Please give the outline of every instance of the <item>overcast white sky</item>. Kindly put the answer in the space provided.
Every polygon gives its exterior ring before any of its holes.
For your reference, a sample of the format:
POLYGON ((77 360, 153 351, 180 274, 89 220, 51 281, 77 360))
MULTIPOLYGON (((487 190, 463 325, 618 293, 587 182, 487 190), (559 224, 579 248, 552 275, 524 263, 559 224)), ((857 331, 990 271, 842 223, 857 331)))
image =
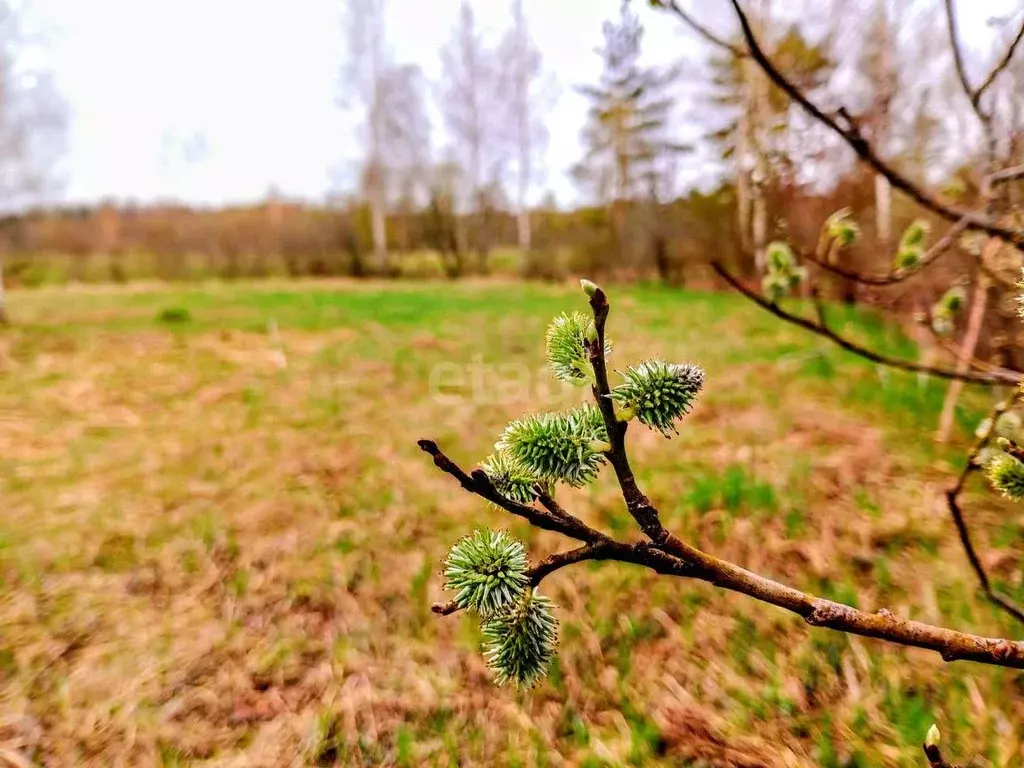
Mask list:
MULTIPOLYGON (((272 185, 291 196, 323 198, 360 156, 354 120, 337 107, 345 37, 341 28, 342 0, 25 0, 49 40, 47 57, 70 108, 69 151, 65 162, 68 199, 180 199, 201 204, 261 198, 272 185)), ((524 0, 531 30, 548 69, 558 77, 560 95, 549 117, 548 186, 566 203, 575 193, 564 171, 580 154, 578 138, 587 105, 571 85, 596 80, 601 64, 592 49, 601 42, 601 21, 617 14, 619 0, 524 0)), ((397 62, 419 64, 431 80, 439 75, 439 48, 448 38, 460 0, 389 0, 388 37, 397 62)), ((703 61, 707 51, 673 19, 635 2, 647 30, 647 57, 650 62, 703 61)), ((964 39, 980 54, 992 38, 985 19, 1021 6, 1021 0, 974 0, 960 3, 964 39)), ((481 0, 474 3, 480 27, 498 37, 509 14, 509 0, 481 0)), ((720 0, 689 0, 686 6, 717 22, 728 21, 720 0)), ((689 180, 694 181, 707 169, 698 155, 689 166, 689 180)), ((874 0, 848 0, 850 6, 868 5, 874 0)), ((774 8, 784 10, 785 0, 775 0, 774 8)))

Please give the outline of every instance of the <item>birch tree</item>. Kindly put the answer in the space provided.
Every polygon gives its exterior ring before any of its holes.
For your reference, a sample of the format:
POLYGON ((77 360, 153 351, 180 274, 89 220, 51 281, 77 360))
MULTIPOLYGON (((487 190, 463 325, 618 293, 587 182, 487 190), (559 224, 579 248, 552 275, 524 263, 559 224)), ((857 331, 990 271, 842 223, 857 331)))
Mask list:
POLYGON ((514 158, 514 180, 518 246, 522 252, 530 251, 532 232, 528 204, 529 191, 535 180, 548 133, 543 121, 553 84, 544 74, 541 55, 530 35, 521 0, 512 0, 512 24, 502 41, 499 51, 506 82, 502 90, 505 94, 508 117, 506 124, 510 149, 514 158))
POLYGON ((506 113, 503 101, 507 98, 501 88, 504 77, 499 70, 495 49, 487 45, 477 28, 473 10, 469 2, 463 2, 457 22, 450 39, 441 51, 443 78, 441 89, 441 106, 447 128, 452 138, 453 159, 464 169, 470 218, 469 234, 470 246, 477 252, 478 270, 486 273, 490 241, 488 229, 488 213, 495 205, 494 194, 503 171, 506 158, 505 132, 501 124, 506 113))

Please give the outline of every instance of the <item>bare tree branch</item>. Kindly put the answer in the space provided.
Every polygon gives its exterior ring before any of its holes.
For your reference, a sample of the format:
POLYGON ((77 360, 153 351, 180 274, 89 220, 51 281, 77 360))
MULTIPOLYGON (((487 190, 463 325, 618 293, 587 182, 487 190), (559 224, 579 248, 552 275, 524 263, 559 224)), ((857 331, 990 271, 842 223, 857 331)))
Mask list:
POLYGON ((758 42, 739 0, 730 0, 740 23, 747 45, 752 57, 772 81, 816 120, 829 128, 843 139, 853 150, 856 155, 889 181, 894 188, 898 189, 927 209, 953 222, 966 218, 968 228, 983 231, 1024 250, 1024 232, 1000 225, 988 217, 954 207, 916 184, 893 168, 879 156, 845 112, 840 110, 846 125, 841 125, 837 119, 826 114, 796 87, 774 64, 767 56, 758 42))
POLYGON ((842 348, 872 362, 906 371, 930 375, 945 379, 990 386, 1003 385, 1018 385, 1023 378, 1020 374, 1002 369, 991 372, 961 372, 951 369, 928 366, 884 355, 846 339, 830 329, 805 318, 789 313, 748 289, 718 262, 712 262, 711 266, 717 274, 739 292, 762 308, 779 318, 825 338, 842 348))
POLYGON ((1014 394, 996 404, 989 414, 987 427, 978 438, 966 458, 965 463, 955 483, 946 492, 946 500, 963 548, 968 560, 978 579, 981 588, 988 600, 1019 621, 1024 622, 1024 611, 1007 596, 995 591, 975 549, 959 503, 959 497, 963 490, 969 477, 980 469, 977 459, 993 438, 1000 417, 1016 404, 1019 389, 1014 394))
POLYGON ((996 139, 993 127, 993 116, 991 110, 987 111, 982 108, 980 91, 971 87, 966 71, 957 26, 953 0, 944 0, 946 18, 950 41, 955 67, 962 89, 970 102, 971 106, 981 125, 986 139, 989 171, 995 162, 997 149, 996 139))
MULTIPOLYGON (((671 556, 654 549, 647 543, 626 544, 605 538, 594 543, 550 555, 526 572, 532 586, 537 587, 545 577, 556 571, 573 564, 586 561, 609 560, 646 565, 663 574, 686 575, 689 570, 686 564, 671 556)), ((449 615, 462 609, 455 600, 443 603, 436 603, 431 607, 432 612, 442 615, 449 615)))
POLYGON ((990 185, 995 185, 1024 178, 1024 165, 1016 165, 996 172, 990 175, 989 179, 990 185))
POLYGON ((957 494, 952 490, 947 490, 946 495, 947 503, 965 553, 979 581, 982 590, 988 600, 1018 621, 1024 623, 1024 611, 1019 607, 1007 596, 999 592, 995 591, 974 547, 959 504, 957 494))
POLYGON ((956 15, 953 0, 944 0, 945 14, 955 68, 961 87, 971 104, 974 111, 982 123, 987 125, 988 119, 981 109, 980 104, 980 97, 975 89, 971 86, 966 72, 956 19, 956 15))
POLYGON ((745 58, 750 56, 749 52, 728 42, 703 25, 681 7, 676 0, 670 0, 665 6, 675 13, 680 19, 707 41, 720 48, 725 50, 737 58, 745 58))
MULTIPOLYGON (((936 332, 932 323, 931 313, 929 311, 927 321, 923 323, 927 328, 934 342, 946 352, 955 357, 962 356, 963 351, 951 338, 945 337, 936 332)), ((999 375, 1009 372, 1008 370, 976 357, 968 357, 969 365, 971 370, 999 375)))
POLYGON ((605 327, 610 308, 606 295, 601 289, 597 289, 590 301, 595 320, 597 338, 588 344, 588 352, 595 375, 595 382, 592 389, 595 400, 602 414, 612 448, 604 455, 614 470, 628 510, 647 537, 657 544, 663 544, 668 534, 661 525, 657 511, 646 496, 639 489, 625 452, 625 436, 628 424, 617 419, 610 395, 610 389, 604 352, 605 344, 605 327))
POLYGON ((976 91, 976 97, 980 100, 984 93, 994 82, 1001 72, 1005 70, 1011 62, 1016 49, 1024 37, 1024 19, 1022 19, 1020 27, 1016 35, 1009 45, 1005 53, 976 91))
POLYGON ((569 519, 556 515, 551 512, 505 498, 494 487, 485 473, 481 470, 475 470, 469 475, 453 462, 440 450, 435 442, 428 440, 421 440, 417 443, 422 450, 432 456, 435 466, 455 478, 464 489, 489 501, 509 512, 526 520, 536 527, 546 530, 554 531, 586 543, 592 543, 604 538, 602 534, 586 526, 575 518, 569 519))
POLYGON ((830 272, 858 283, 874 286, 887 286, 902 282, 912 277, 936 262, 955 245, 958 237, 968 227, 968 221, 962 217, 937 241, 924 253, 916 265, 908 269, 898 269, 892 272, 869 274, 854 272, 820 257, 813 253, 801 253, 801 257, 817 265, 830 272))

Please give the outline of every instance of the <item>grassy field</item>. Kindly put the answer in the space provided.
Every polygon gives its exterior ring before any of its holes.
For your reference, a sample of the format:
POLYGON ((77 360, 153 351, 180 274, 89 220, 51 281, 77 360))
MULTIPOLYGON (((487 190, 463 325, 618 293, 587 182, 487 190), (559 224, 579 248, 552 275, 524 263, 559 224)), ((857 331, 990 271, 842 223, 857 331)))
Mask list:
MULTIPOLYGON (((506 421, 531 409, 560 407, 582 396, 555 388, 542 371, 542 331, 554 313, 585 306, 577 289, 516 284, 289 284, 41 289, 10 296, 15 325, 0 335, 0 765, 205 765, 594 766, 614 765, 819 767, 921 766, 920 742, 932 721, 939 723, 951 754, 1007 767, 1024 763, 1024 676, 807 627, 798 619, 749 599, 617 564, 591 564, 559 572, 544 583, 562 618, 562 649, 548 681, 530 694, 494 687, 479 653, 479 631, 470 617, 437 618, 428 607, 443 596, 438 564, 451 542, 477 525, 504 527, 528 540, 536 557, 566 544, 479 503, 434 469, 414 441, 429 436, 466 466, 484 457, 506 421)), ((738 297, 633 286, 612 291, 616 366, 649 355, 703 363, 709 374, 706 394, 676 440, 635 429, 630 441, 639 480, 675 532, 720 556, 833 599, 989 634, 1022 635, 978 596, 940 497, 987 400, 967 397, 956 444, 940 450, 931 441, 945 387, 877 369, 779 323, 738 297)), ((1005 589, 1021 598, 1022 513, 972 484, 965 508, 989 567, 1005 589)), ((608 476, 593 487, 559 496, 577 515, 626 537, 636 535, 608 476)), ((872 318, 845 315, 852 332, 894 353, 914 356, 913 345, 872 318)))

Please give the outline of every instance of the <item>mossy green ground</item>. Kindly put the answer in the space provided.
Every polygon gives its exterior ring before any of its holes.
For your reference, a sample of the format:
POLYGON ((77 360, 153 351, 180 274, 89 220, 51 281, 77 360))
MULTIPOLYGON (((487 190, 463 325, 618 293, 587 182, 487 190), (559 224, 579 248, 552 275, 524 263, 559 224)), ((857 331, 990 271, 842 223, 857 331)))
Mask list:
MULTIPOLYGON (((613 563, 583 565, 548 578, 543 589, 559 605, 563 642, 548 682, 528 694, 494 687, 478 650, 479 630, 470 616, 435 617, 428 607, 443 596, 437 565, 451 543, 474 526, 501 526, 524 538, 536 557, 567 545, 467 496, 417 449, 415 439, 429 436, 466 467, 485 457, 506 421, 529 410, 567 406, 584 395, 555 386, 543 370, 543 331, 553 314, 586 306, 577 288, 496 282, 381 284, 274 282, 180 287, 49 289, 12 294, 13 327, 0 332, 0 746, 42 765, 469 765, 919 766, 924 732, 937 721, 951 754, 1009 766, 1024 762, 1024 676, 804 626, 799 619, 743 597, 613 563)), ((717 555, 832 599, 987 634, 1020 637, 1024 631, 980 599, 941 499, 988 399, 976 390, 963 399, 955 442, 939 450, 931 441, 945 389, 942 383, 878 369, 780 322, 735 296, 642 287, 612 287, 613 368, 649 355, 702 363, 708 372, 707 392, 671 442, 640 428, 629 433, 638 478, 674 531, 717 555)), ((994 579, 1021 599, 1022 514, 973 480, 964 509, 994 579)), ((594 486, 560 495, 574 513, 625 538, 637 535, 608 476, 594 486)), ((891 353, 916 357, 914 345, 875 318, 835 309, 836 323, 891 353)))

